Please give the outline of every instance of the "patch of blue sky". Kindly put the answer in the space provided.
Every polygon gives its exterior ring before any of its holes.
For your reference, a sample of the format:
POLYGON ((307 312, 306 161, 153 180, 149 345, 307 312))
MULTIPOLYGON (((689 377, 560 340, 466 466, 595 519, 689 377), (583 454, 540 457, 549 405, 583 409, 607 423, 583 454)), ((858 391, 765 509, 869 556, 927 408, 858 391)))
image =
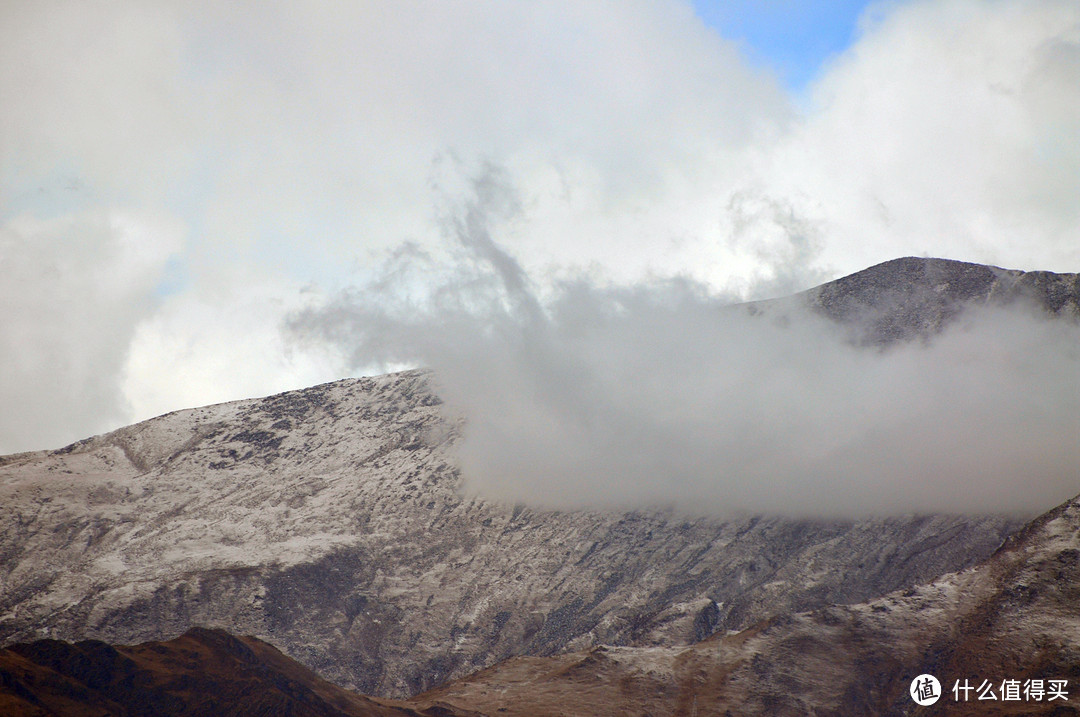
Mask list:
POLYGON ((181 292, 188 284, 187 266, 183 259, 178 256, 171 256, 166 262, 158 282, 154 289, 154 295, 161 299, 181 292))
POLYGON ((775 72, 784 86, 794 94, 801 94, 819 74, 829 59, 842 52, 857 38, 858 19, 867 6, 878 3, 871 0, 691 0, 695 11, 703 22, 723 37, 740 43, 747 59, 755 66, 766 67, 775 72))

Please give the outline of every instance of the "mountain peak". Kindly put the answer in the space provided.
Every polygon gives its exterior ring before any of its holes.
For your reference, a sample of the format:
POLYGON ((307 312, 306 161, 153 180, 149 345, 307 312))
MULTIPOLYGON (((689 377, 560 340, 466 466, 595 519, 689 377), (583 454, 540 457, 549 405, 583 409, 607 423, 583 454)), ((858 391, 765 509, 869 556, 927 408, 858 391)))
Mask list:
POLYGON ((940 258, 904 257, 881 263, 806 291, 799 295, 809 307, 832 320, 852 328, 862 343, 885 344, 917 338, 928 338, 942 330, 968 308, 982 306, 1001 307, 1024 302, 1051 315, 1080 319, 1080 275, 1039 271, 1028 272, 940 258))

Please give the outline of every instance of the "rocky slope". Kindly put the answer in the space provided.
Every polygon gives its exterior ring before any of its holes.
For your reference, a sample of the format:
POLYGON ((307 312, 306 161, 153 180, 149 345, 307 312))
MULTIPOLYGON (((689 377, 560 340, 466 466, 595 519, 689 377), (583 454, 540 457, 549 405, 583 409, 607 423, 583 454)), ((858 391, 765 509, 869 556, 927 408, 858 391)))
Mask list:
POLYGON ((403 702, 371 699, 336 688, 256 638, 236 638, 217 630, 194 629, 175 640, 115 648, 94 640, 74 645, 49 639, 0 650, 0 712, 11 715, 288 714, 335 717, 494 715, 595 717, 616 714, 679 715, 1080 715, 1080 499, 1075 499, 1029 523, 985 561, 970 569, 946 574, 933 581, 860 604, 826 606, 807 612, 775 616, 743 630, 682 647, 599 647, 547 657, 517 657, 403 702), (914 675, 935 674, 942 681, 937 705, 919 708, 908 694, 914 675))
MULTIPOLYGON (((1080 273, 1063 274, 1044 271, 1026 272, 951 260, 908 257, 886 262, 798 294, 793 299, 848 328, 853 339, 862 343, 881 345, 913 339, 926 339, 938 333, 972 307, 993 306, 1024 306, 1054 317, 1080 320, 1080 273)), ((766 306, 780 302, 759 302, 757 306, 766 306)))
MULTIPOLYGON (((453 449, 461 424, 443 413, 429 374, 408 372, 376 378, 352 379, 275 396, 177 412, 60 449, 0 458, 0 640, 5 644, 45 637, 127 643, 175 637, 195 625, 217 626, 265 639, 335 682, 373 694, 402 696, 419 692, 514 655, 545 655, 597 645, 679 645, 748 625, 778 612, 863 601, 968 566, 990 554, 1019 522, 1005 517, 918 516, 831 523, 752 516, 729 519, 688 518, 669 512, 540 512, 461 496, 453 449)), ((900 271, 889 290, 875 267, 869 280, 842 290, 819 289, 817 303, 826 312, 900 292, 910 277, 900 271)), ((1044 281, 1048 287, 1068 286, 1073 293, 1053 311, 1076 311, 1076 276, 1044 281)), ((928 267, 910 293, 941 285, 943 279, 928 267)), ((950 262, 961 287, 969 265, 950 262)))
POLYGON ((683 715, 1061 715, 1080 714, 1080 499, 1075 499, 1038 518, 1008 540, 990 559, 971 569, 947 574, 929 583, 859 604, 829 607, 771 618, 734 635, 716 636, 686 648, 599 647, 547 658, 516 658, 417 698, 415 704, 449 703, 491 714, 530 716, 626 714, 683 715), (908 693, 913 677, 929 673, 939 678, 943 693, 936 705, 919 707, 908 693), (1042 691, 1031 691, 1030 680, 1041 681, 1042 691))
POLYGON ((399 695, 416 692, 515 654, 542 654, 595 644, 687 643, 721 629, 736 628, 781 609, 863 600, 986 556, 1014 524, 1002 518, 913 517, 829 524, 754 517, 729 521, 685 519, 671 513, 544 513, 461 498, 449 448, 456 434, 441 415, 426 374, 410 373, 350 381, 270 397, 172 414, 52 453, 13 457, 0 467, 3 512, 0 632, 7 642, 45 637, 132 642, 175 636, 194 625, 220 626, 266 639, 331 679, 370 693, 399 695))

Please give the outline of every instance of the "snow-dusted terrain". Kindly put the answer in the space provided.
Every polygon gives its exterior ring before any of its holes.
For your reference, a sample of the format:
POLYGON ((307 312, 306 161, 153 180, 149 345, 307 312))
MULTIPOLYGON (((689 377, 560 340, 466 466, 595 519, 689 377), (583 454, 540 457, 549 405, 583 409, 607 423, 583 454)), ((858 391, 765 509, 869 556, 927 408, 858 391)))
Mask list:
POLYGON ((718 635, 689 647, 618 648, 600 647, 546 658, 516 658, 420 697, 419 705, 441 702, 485 713, 528 716, 624 714, 883 715, 1078 715, 1080 692, 1080 497, 1036 519, 1010 539, 992 557, 973 568, 946 574, 930 582, 863 603, 777 616, 736 634, 718 635), (921 674, 935 675, 943 689, 933 709, 920 708, 908 695, 912 679, 921 674))
POLYGON ((114 647, 94 640, 74 644, 45 639, 0 650, 0 713, 16 715, 228 714, 233 715, 295 714, 328 717, 474 717, 500 715, 527 717, 634 715, 902 715, 927 713, 908 696, 913 676, 930 674, 940 679, 939 703, 928 713, 941 715, 1068 715, 1080 712, 1076 706, 1080 644, 1080 499, 1075 499, 1027 524, 987 560, 974 567, 863 603, 774 616, 737 633, 714 636, 689 646, 597 647, 545 657, 515 657, 402 702, 370 698, 335 687, 257 639, 197 627, 171 641, 114 647))
POLYGON ((349 380, 261 399, 177 412, 57 451, 10 456, 1 464, 0 633, 6 642, 49 636, 71 640, 89 637, 125 643, 176 636, 194 624, 216 626, 266 639, 338 682, 383 695, 415 692, 514 654, 544 654, 596 644, 683 644, 782 610, 863 600, 987 556, 1014 524, 1000 518, 915 517, 832 524, 752 517, 730 521, 686 519, 671 513, 540 512, 460 497, 451 448, 457 435, 423 373, 410 372, 371 379, 349 380))
MULTIPOLYGON (((263 638, 336 683, 380 695, 411 695, 514 655, 545 655, 602 644, 670 647, 687 644, 780 613, 865 601, 974 564, 990 555, 1019 522, 1001 517, 915 516, 831 523, 752 516, 728 520, 685 517, 673 512, 544 512, 462 496, 454 452, 462 424, 444 411, 429 374, 415 371, 373 378, 351 379, 274 396, 176 412, 60 449, 0 457, 0 642, 93 638, 122 643, 171 638, 198 624, 263 638)), ((1075 310, 1077 277, 1071 274, 1068 299, 1075 310)), ((934 291, 936 306, 947 306, 948 292, 934 291)))

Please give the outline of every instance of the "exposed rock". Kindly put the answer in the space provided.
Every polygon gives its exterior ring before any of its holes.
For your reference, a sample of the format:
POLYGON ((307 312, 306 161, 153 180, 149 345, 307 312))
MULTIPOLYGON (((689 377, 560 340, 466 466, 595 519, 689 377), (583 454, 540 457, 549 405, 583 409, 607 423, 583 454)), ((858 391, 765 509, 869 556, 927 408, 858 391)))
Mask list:
POLYGON ((100 642, 65 643, 49 639, 0 650, 0 710, 9 715, 289 714, 334 717, 345 715, 439 717, 495 715, 530 717, 633 715, 917 715, 1080 715, 1080 501, 1079 497, 1032 521, 977 567, 940 576, 936 580, 859 604, 822 606, 811 611, 772 617, 735 634, 717 635, 690 646, 598 647, 546 657, 516 657, 403 702, 367 698, 332 686, 258 639, 233 637, 221 631, 194 629, 176 640, 116 648, 100 642), (928 710, 918 706, 908 694, 913 678, 933 674, 941 681, 938 703, 928 710))
POLYGON ((915 339, 927 339, 940 332, 967 310, 979 307, 1025 306, 1056 318, 1080 320, 1080 273, 1027 272, 945 259, 907 257, 888 261, 784 299, 756 302, 746 305, 751 311, 782 312, 792 306, 806 306, 848 328, 853 339, 864 344, 884 345, 915 339))
POLYGON ((933 582, 860 604, 823 607, 812 611, 775 617, 732 635, 716 636, 687 648, 597 648, 545 658, 516 658, 416 698, 414 705, 437 701, 501 715, 539 717, 569 714, 738 715, 1080 715, 1080 499, 1075 499, 1037 519, 1005 543, 991 558, 975 568, 943 575, 933 582), (908 693, 913 678, 923 674, 935 675, 943 691, 934 707, 919 707, 908 693))
POLYGON ((451 449, 456 433, 441 414, 426 373, 410 372, 373 379, 350 380, 262 399, 178 412, 53 452, 25 456, 0 467, 0 578, 0 635, 7 643, 46 637, 128 643, 173 637, 196 625, 217 626, 263 638, 340 684, 383 696, 413 694, 513 655, 548 655, 569 647, 698 639, 713 630, 739 628, 779 610, 862 600, 972 562, 989 554, 1016 523, 1005 518, 913 517, 830 523, 755 517, 727 521, 685 518, 672 513, 541 512, 461 497, 451 449))

